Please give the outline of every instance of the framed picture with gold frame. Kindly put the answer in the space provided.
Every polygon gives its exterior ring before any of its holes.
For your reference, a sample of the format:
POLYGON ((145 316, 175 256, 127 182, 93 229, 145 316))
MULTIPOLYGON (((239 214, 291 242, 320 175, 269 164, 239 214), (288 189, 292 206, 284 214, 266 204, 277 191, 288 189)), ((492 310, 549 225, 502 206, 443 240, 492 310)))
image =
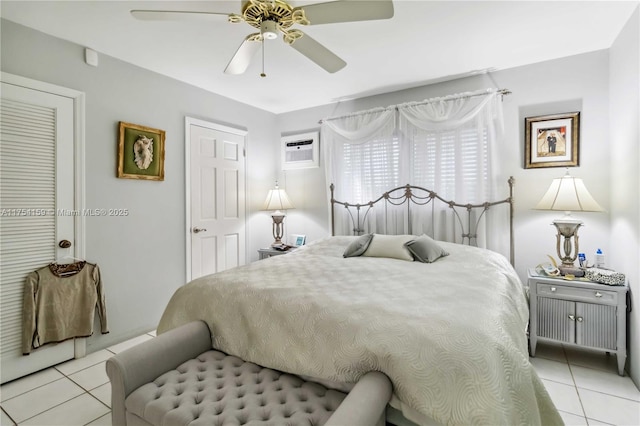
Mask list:
POLYGON ((575 112, 525 118, 525 168, 570 167, 579 165, 579 146, 580 112, 575 112))
POLYGON ((153 180, 164 181, 164 175, 165 143, 165 131, 135 124, 123 122, 119 122, 118 155, 117 178, 153 180))

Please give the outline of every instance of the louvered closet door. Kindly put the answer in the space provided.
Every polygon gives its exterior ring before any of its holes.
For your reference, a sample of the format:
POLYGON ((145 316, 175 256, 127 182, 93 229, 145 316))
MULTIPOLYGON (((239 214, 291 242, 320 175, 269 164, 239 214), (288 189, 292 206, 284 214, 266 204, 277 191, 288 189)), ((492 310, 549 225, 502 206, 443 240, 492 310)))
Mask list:
POLYGON ((75 242, 73 216, 55 214, 62 210, 74 211, 74 106, 73 99, 2 82, 1 91, 0 134, 0 307, 1 332, 0 339, 1 379, 2 383, 75 357, 73 339, 59 344, 47 345, 23 357, 21 347, 23 288, 26 274, 52 262, 61 254, 74 253, 57 247, 58 242, 63 239, 75 242))

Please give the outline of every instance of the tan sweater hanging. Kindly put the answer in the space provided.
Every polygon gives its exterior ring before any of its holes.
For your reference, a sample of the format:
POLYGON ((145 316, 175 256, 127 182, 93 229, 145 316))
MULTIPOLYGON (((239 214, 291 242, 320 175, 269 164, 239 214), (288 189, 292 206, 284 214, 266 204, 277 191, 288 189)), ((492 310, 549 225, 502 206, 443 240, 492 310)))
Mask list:
POLYGON ((27 276, 24 289, 23 318, 23 354, 27 355, 34 349, 48 343, 60 342, 72 338, 90 336, 93 332, 94 313, 97 308, 101 324, 101 333, 108 333, 105 298, 98 266, 87 262, 77 262, 70 264, 52 264, 31 273, 27 276))

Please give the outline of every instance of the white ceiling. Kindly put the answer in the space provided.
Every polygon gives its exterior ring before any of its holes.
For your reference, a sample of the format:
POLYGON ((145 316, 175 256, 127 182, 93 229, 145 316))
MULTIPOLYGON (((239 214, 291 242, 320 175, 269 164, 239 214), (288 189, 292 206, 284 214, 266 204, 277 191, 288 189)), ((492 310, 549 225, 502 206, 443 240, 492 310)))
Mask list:
MULTIPOLYGON (((319 25, 301 29, 347 62, 347 67, 330 75, 279 39, 268 41, 265 47, 267 78, 260 78, 261 62, 259 53, 244 75, 224 75, 223 70, 246 35, 256 31, 245 23, 231 24, 222 16, 218 22, 153 22, 136 20, 128 13, 132 9, 157 9, 240 13, 241 1, 11 1, 3 0, 0 4, 0 14, 4 18, 219 94, 268 111, 279 113, 325 104, 348 98, 359 97, 412 87, 484 70, 500 70, 561 57, 609 48, 640 1, 442 1, 394 0, 395 16, 388 20, 319 25)), ((291 1, 294 6, 318 2, 291 1)))

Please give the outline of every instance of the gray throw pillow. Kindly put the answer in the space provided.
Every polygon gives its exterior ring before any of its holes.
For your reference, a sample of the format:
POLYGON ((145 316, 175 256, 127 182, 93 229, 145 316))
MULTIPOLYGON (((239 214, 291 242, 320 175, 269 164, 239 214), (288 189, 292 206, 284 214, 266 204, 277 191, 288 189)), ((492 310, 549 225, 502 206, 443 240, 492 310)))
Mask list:
POLYGON ((415 239, 406 243, 405 245, 417 261, 425 263, 431 263, 444 256, 448 256, 450 254, 443 249, 430 237, 426 235, 423 235, 415 239))
POLYGON ((360 256, 366 251, 370 244, 374 234, 366 234, 359 237, 350 243, 345 250, 342 256, 346 258, 349 257, 353 257, 360 256))

